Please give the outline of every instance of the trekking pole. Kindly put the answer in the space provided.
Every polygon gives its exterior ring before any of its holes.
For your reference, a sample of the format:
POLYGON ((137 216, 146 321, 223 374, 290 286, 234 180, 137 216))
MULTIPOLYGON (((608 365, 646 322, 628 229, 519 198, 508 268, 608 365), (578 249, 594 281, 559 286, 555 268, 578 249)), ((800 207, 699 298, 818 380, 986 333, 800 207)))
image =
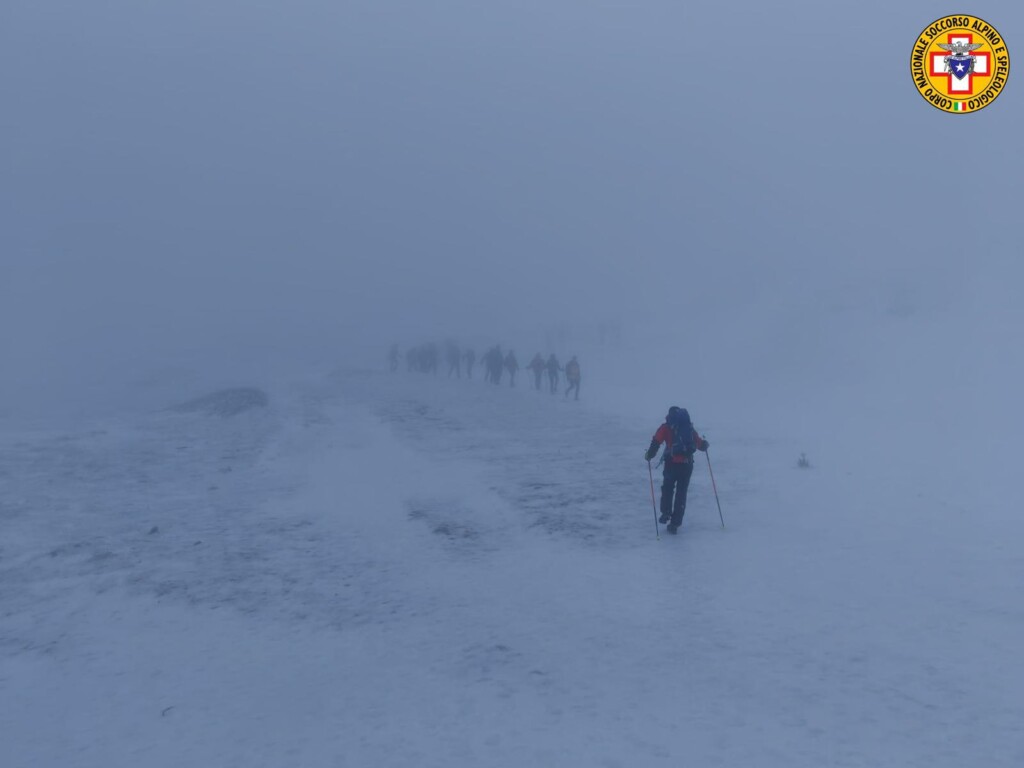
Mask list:
POLYGON ((655 501, 655 496, 653 480, 653 471, 651 468, 650 460, 647 461, 649 469, 650 483, 652 502, 652 508, 654 512, 656 537, 660 542, 660 531, 658 523, 658 518, 657 509, 655 501))
POLYGON ((705 450, 705 454, 709 468, 709 472, 711 479, 718 509, 720 515, 721 525, 723 529, 725 528, 724 519, 723 517, 716 485, 713 472, 710 461, 709 453, 705 450))

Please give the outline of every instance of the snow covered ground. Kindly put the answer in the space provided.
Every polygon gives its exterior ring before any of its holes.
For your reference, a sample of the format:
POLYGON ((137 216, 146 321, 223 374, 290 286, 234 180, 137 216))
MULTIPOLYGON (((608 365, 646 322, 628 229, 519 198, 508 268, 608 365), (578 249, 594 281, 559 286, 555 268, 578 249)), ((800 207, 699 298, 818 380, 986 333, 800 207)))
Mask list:
POLYGON ((74 430, 5 431, 0 452, 0 734, 0 764, 14 768, 46 766, 679 766, 1014 766, 1024 763, 1024 623, 1019 590, 1024 564, 1010 515, 984 516, 881 471, 867 480, 846 465, 795 468, 800 446, 784 434, 745 433, 723 426, 709 432, 727 528, 720 527, 705 463, 697 467, 681 536, 656 538, 643 450, 666 405, 654 402, 643 424, 590 404, 462 380, 344 369, 303 383, 271 388, 266 404, 255 389, 190 401, 183 392, 177 409, 128 410, 74 430))

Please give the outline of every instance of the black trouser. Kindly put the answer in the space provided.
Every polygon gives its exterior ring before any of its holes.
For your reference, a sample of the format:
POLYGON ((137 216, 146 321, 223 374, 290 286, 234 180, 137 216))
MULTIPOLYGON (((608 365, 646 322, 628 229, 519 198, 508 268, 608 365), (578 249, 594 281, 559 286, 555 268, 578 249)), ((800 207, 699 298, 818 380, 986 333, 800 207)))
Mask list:
POLYGON ((535 387, 537 391, 541 390, 542 384, 542 369, 534 369, 535 383, 535 387))
POLYGON ((692 461, 677 463, 665 462, 660 508, 662 516, 671 515, 671 526, 680 526, 684 515, 688 488, 693 469, 692 461), (675 495, 673 504, 673 491, 675 495))
POLYGON ((568 379, 569 385, 565 393, 565 397, 568 397, 568 394, 575 389, 575 399, 578 400, 579 396, 579 391, 580 379, 568 379))

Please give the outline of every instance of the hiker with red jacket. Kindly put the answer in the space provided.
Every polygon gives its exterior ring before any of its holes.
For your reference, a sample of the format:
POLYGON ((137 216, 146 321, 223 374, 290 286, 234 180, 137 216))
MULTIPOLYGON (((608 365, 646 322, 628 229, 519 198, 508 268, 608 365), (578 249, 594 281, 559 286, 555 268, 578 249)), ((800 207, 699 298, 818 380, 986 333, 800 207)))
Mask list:
POLYGON ((684 516, 687 492, 693 469, 693 456, 696 450, 707 451, 710 444, 697 433, 686 409, 672 406, 669 410, 664 423, 658 428, 645 455, 645 459, 650 463, 663 443, 666 447, 663 456, 664 466, 659 523, 668 523, 667 531, 671 534, 676 534, 684 516))

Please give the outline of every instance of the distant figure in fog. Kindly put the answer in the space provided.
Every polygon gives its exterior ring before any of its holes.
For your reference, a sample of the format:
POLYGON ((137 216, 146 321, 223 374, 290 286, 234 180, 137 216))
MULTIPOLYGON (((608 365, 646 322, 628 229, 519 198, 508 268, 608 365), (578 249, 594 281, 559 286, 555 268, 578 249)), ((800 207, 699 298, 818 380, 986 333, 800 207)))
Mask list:
POLYGON ((513 350, 510 350, 504 360, 504 367, 509 373, 510 383, 510 387, 514 387, 516 375, 519 369, 519 366, 513 350))
POLYGON ((472 378, 473 369, 476 361, 476 356, 474 350, 470 348, 465 350, 463 356, 465 360, 465 366, 468 378, 472 378))
POLYGON ((489 348, 482 359, 485 370, 485 381, 494 384, 499 384, 503 365, 503 359, 499 346, 489 348))
POLYGON ((454 372, 461 379, 461 365, 460 367, 461 355, 458 346, 453 342, 446 343, 446 360, 448 364, 448 378, 450 378, 454 372))
POLYGON ((390 372, 393 373, 397 371, 399 363, 399 348, 397 342, 391 346, 388 354, 389 368, 390 372))
POLYGON ((436 344, 431 342, 425 346, 423 354, 424 359, 423 372, 427 373, 431 373, 436 376, 438 369, 439 352, 436 344))
POLYGON ((554 353, 551 353, 547 361, 546 366, 549 378, 550 390, 551 394, 556 394, 558 387, 558 374, 562 369, 554 353))
POLYGON ((535 389, 540 392, 542 385, 542 375, 546 367, 545 363, 540 353, 537 352, 527 367, 534 375, 535 389))
POLYGON ((579 400, 579 390, 581 374, 579 365, 575 354, 565 366, 565 372, 568 385, 565 394, 566 399, 570 391, 575 390, 575 400, 579 400))
POLYGON ((490 379, 492 384, 499 385, 503 374, 504 360, 500 345, 497 345, 489 351, 488 369, 490 373, 490 379))
POLYGON ((480 363, 483 368, 484 382, 490 382, 492 377, 492 372, 491 363, 493 352, 493 348, 483 353, 480 359, 480 363))

